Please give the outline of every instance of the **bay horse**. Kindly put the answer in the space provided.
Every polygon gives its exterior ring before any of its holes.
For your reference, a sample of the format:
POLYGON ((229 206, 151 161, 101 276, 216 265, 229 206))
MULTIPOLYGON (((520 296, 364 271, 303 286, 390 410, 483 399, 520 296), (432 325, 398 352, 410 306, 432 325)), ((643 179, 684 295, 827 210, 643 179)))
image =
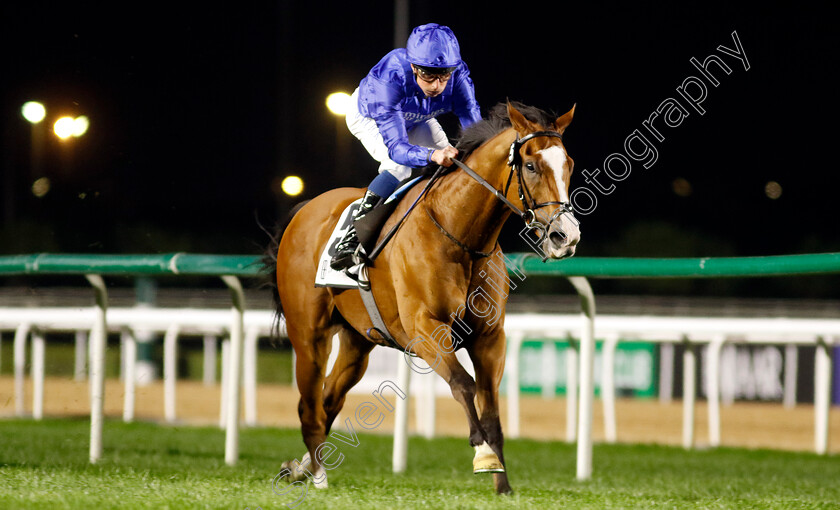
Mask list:
MULTIPOLYGON (((436 180, 368 270, 372 292, 388 330, 400 346, 423 360, 449 384, 453 397, 463 407, 469 426, 469 443, 475 449, 474 472, 492 472, 497 493, 512 491, 505 471, 498 391, 504 367, 506 345, 503 310, 511 282, 489 266, 502 258, 497 239, 506 220, 513 211, 540 234, 539 244, 547 257, 558 259, 572 256, 581 235, 569 202, 569 184, 574 165, 560 137, 572 120, 575 108, 556 118, 536 108, 509 102, 497 104, 488 117, 464 130, 458 145, 464 164, 436 180), (474 308, 484 309, 501 303, 500 320, 488 321, 464 309, 469 295, 474 308), (455 347, 465 347, 475 367, 474 380, 456 358, 455 347), (456 319, 463 331, 457 344, 452 326, 456 319), (483 293, 475 293, 484 281, 483 293)), ((363 377, 371 350, 384 340, 367 336, 373 325, 357 289, 316 287, 314 283, 320 254, 346 206, 363 195, 364 188, 339 188, 321 194, 296 211, 279 240, 276 256, 277 313, 285 316, 287 333, 296 354, 296 381, 301 395, 298 410, 309 463, 305 469, 314 474, 316 488, 327 487, 322 449, 347 393, 363 377), (339 353, 329 376, 325 372, 334 334, 339 334, 339 353)), ((409 191, 381 230, 386 233, 410 206, 424 187, 421 182, 409 191)), ((299 464, 291 471, 294 479, 303 477, 299 464)))

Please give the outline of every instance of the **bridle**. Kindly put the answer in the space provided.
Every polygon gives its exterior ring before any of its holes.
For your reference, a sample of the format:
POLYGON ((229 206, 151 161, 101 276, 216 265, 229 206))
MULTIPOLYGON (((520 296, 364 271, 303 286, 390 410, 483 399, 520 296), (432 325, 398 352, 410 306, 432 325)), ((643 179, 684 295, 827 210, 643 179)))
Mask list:
MULTIPOLYGON (((496 188, 467 165, 456 159, 451 160, 471 177, 490 191, 525 222, 526 227, 529 231, 536 230, 539 237, 537 243, 542 244, 548 235, 549 228, 556 219, 567 213, 572 214, 573 208, 570 202, 560 201, 552 201, 537 203, 523 179, 522 172, 522 158, 520 152, 521 147, 531 139, 539 137, 554 137, 562 139, 562 135, 554 131, 538 131, 529 134, 520 139, 518 135, 511 144, 507 164, 511 168, 507 181, 504 192, 496 188), (507 193, 511 184, 514 173, 517 177, 518 197, 525 208, 521 209, 507 198, 507 193), (544 218, 538 218, 536 211, 540 209, 552 205, 559 205, 547 222, 540 221, 544 218)), ((565 234, 559 231, 557 233, 565 238, 565 234)), ((543 262, 548 258, 543 253, 543 262)), ((575 222, 580 223, 571 215, 575 222)))

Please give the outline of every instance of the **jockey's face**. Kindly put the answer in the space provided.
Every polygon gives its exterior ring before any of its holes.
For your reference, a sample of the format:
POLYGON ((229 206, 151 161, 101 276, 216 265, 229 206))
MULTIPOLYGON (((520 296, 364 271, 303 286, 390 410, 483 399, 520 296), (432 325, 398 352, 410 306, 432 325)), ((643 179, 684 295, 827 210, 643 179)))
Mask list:
POLYGON ((441 74, 430 74, 418 68, 412 64, 412 69, 414 73, 415 79, 418 85, 427 97, 434 97, 442 93, 446 86, 448 81, 451 77, 451 73, 441 74))

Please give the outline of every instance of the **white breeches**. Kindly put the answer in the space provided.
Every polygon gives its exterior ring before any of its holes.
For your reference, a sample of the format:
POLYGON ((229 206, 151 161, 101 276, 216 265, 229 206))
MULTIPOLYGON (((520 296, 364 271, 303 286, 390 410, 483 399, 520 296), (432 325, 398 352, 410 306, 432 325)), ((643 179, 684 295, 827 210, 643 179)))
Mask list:
MULTIPOLYGON (((358 89, 351 95, 351 105, 346 116, 346 122, 351 133, 361 141, 363 145, 373 158, 380 163, 379 173, 387 171, 393 175, 399 182, 410 176, 412 168, 392 161, 389 157, 387 148, 374 120, 361 115, 358 110, 358 89)), ((442 149, 450 145, 446 134, 436 119, 432 118, 415 126, 408 131, 408 140, 411 144, 429 148, 442 149)))

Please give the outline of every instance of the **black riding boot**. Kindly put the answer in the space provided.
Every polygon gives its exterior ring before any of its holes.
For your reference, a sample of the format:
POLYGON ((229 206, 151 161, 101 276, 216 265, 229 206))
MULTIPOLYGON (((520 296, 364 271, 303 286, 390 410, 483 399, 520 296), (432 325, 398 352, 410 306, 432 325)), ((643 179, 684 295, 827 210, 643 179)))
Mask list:
POLYGON ((354 223, 348 230, 345 235, 336 246, 336 252, 330 263, 331 268, 338 271, 346 269, 354 265, 354 255, 359 245, 359 241, 355 226, 355 222, 361 219, 377 206, 382 198, 368 190, 365 194, 359 208, 353 217, 354 223))

